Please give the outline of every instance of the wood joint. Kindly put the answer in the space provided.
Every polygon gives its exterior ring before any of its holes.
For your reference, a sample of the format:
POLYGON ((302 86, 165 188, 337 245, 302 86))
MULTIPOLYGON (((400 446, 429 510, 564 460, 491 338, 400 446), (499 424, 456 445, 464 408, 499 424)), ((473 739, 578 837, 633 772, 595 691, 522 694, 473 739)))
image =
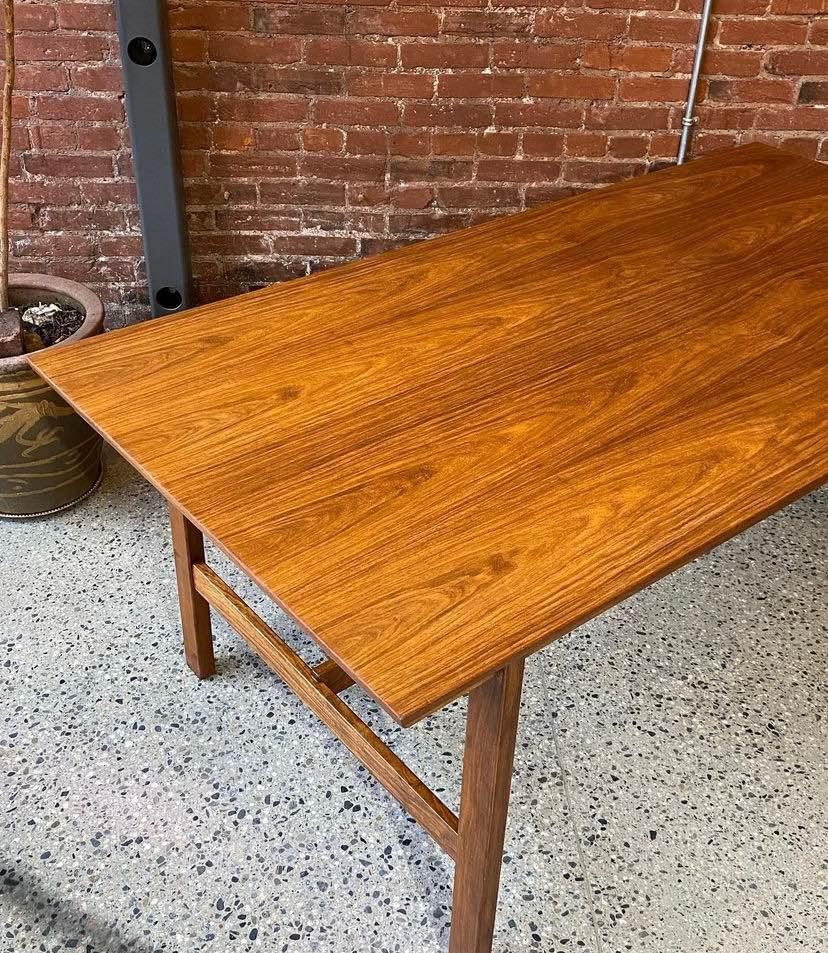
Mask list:
POLYGON ((326 662, 314 669, 295 652, 204 562, 194 564, 192 571, 195 589, 248 643, 262 659, 304 703, 340 740, 452 859, 457 856, 459 819, 348 706, 336 693, 348 686, 337 689, 348 677, 334 662, 326 662))

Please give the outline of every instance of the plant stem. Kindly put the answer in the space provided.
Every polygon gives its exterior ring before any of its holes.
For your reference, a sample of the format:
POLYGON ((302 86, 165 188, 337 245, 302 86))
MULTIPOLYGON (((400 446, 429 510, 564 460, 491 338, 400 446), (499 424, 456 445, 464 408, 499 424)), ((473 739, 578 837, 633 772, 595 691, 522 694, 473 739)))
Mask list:
POLYGON ((2 140, 0 144, 0 311, 9 310, 8 280, 9 276, 9 225, 8 221, 10 160, 13 128, 12 97, 15 81, 15 65, 14 0, 3 0, 5 35, 5 69, 2 110, 2 140))

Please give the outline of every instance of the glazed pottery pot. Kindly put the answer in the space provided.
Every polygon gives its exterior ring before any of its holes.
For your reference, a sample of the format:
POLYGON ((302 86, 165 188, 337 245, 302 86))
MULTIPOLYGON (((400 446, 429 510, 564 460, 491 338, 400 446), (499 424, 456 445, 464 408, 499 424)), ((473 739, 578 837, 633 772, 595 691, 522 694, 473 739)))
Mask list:
MULTIPOLYGON (((0 358, 0 517, 24 518, 49 514, 69 507, 90 493, 100 483, 102 440, 68 405, 65 401, 32 370, 25 356, 0 358)), ((28 306, 40 303, 57 303, 75 308, 85 317, 81 327, 57 347, 100 333, 103 328, 103 304, 92 291, 77 282, 36 274, 14 274, 9 281, 10 304, 22 312, 28 306)))

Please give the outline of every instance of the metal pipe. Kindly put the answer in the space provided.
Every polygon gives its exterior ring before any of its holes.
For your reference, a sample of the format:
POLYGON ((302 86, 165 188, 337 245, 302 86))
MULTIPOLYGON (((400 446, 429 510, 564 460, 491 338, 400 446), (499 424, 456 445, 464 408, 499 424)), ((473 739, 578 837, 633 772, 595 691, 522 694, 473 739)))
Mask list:
POLYGON ((714 0, 704 0, 695 51, 686 105, 683 117, 681 121, 682 127, 681 136, 677 156, 677 165, 683 164, 686 158, 693 128, 696 122, 694 114, 698 85, 702 62, 705 50, 706 38, 714 0))

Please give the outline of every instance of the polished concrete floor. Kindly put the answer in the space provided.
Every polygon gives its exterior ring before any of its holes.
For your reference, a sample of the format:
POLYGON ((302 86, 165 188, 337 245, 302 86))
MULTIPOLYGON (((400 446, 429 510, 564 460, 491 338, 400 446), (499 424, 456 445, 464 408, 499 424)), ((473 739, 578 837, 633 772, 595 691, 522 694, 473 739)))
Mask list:
MULTIPOLYGON (((169 541, 163 503, 124 463, 112 457, 103 489, 75 510, 45 521, 0 524, 0 720, 0 951, 318 951, 322 953, 437 953, 447 948, 452 864, 224 625, 216 625, 219 677, 200 684, 183 666, 169 541)), ((496 953, 650 951, 654 953, 817 953, 828 949, 828 702, 825 691, 828 493, 815 493, 546 649, 528 665, 495 946, 496 953)), ((444 798, 456 807, 463 734, 462 702, 403 733, 352 688, 347 697, 444 798)), ((247 583, 239 589, 267 618, 301 644, 303 638, 247 583)))

